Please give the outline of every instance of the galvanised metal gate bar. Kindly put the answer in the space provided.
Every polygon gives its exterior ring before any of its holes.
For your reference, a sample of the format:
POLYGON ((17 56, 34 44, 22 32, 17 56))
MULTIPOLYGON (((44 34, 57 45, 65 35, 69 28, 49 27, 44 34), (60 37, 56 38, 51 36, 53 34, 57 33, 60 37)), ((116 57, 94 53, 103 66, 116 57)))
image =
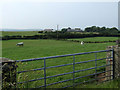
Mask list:
MULTIPOLYGON (((73 85, 64 87, 63 88, 74 86, 73 87, 76 85, 81 84, 87 82, 94 81, 100 79, 100 78, 96 78, 96 75, 107 72, 113 71, 114 70, 110 70, 101 72, 97 72, 97 68, 106 67, 106 66, 110 66, 112 64, 101 65, 103 66, 97 66, 97 61, 103 60, 106 59, 112 59, 113 61, 114 56, 113 58, 113 53, 111 57, 101 58, 102 59, 97 59, 97 55, 96 53, 103 52, 110 52, 114 53, 113 52, 112 48, 111 50, 103 50, 99 51, 87 52, 83 53, 69 54, 65 55, 53 56, 40 58, 32 59, 18 60, 15 62, 27 62, 39 60, 44 60, 44 68, 40 68, 29 70, 19 71, 17 72, 18 74, 32 71, 44 70, 44 77, 42 78, 34 79, 26 81, 21 82, 17 82, 17 84, 21 84, 35 81, 42 80, 44 79, 44 85, 37 87, 34 88, 46 87, 45 88, 48 86, 60 83, 69 81, 73 80, 73 85), (46 59, 54 58, 67 57, 69 56, 73 56, 73 63, 60 65, 54 66, 46 67, 46 59), (69 65, 73 65, 73 70, 72 72, 64 73, 56 75, 50 76, 46 76, 46 69, 60 67, 67 66, 69 65), (60 76, 64 75, 68 75, 69 74, 73 74, 73 78, 72 79, 62 80, 64 81, 59 81, 54 83, 48 84, 46 84, 46 79, 60 76), (91 54, 91 53, 95 53, 95 58, 95 60, 91 60, 78 62, 75 62, 75 57, 76 55, 91 54), (94 61, 95 61, 95 67, 84 69, 80 70, 76 70, 75 72, 75 64, 78 64, 91 62, 94 61), (75 73, 77 73, 82 71, 93 70, 91 69, 95 69, 95 73, 86 75, 85 76, 77 77, 75 79, 75 73), (83 82, 82 82, 75 84, 74 80, 81 78, 88 77, 88 76, 92 76, 95 75, 95 79, 90 80, 83 82)), ((114 78, 114 74, 113 76, 114 72, 113 74, 109 76, 101 77, 103 78, 107 77, 111 77, 112 75, 112 79, 114 78)))

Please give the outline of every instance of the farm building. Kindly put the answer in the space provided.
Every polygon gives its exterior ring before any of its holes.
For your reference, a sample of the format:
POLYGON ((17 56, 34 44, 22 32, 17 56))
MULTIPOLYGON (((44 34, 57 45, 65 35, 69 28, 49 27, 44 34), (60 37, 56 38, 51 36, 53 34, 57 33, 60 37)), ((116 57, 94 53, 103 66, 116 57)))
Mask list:
POLYGON ((67 28, 66 28, 68 32, 81 32, 83 31, 79 28, 72 29, 69 27, 67 28))
POLYGON ((52 29, 44 29, 44 32, 52 32, 54 30, 52 29))

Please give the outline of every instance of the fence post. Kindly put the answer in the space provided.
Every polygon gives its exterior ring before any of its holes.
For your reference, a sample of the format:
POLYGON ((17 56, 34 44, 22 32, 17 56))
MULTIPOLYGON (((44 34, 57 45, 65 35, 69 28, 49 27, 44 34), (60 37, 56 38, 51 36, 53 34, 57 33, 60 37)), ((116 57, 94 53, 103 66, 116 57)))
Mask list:
POLYGON ((109 71, 109 72, 106 72, 106 80, 108 80, 111 79, 111 77, 107 77, 111 75, 113 75, 113 79, 116 78, 120 77, 120 47, 117 45, 116 46, 108 46, 107 49, 113 49, 113 53, 112 54, 109 52, 107 53, 107 57, 110 57, 113 56, 113 60, 112 59, 106 59, 106 64, 112 64, 112 67, 111 66, 108 66, 106 67, 106 71, 109 71), (109 71, 109 70, 113 70, 113 71, 109 71), (114 68, 112 69, 112 68, 114 68), (113 54, 113 55, 112 55, 113 54))
POLYGON ((97 81, 97 74, 96 76, 97 72, 97 54, 95 52, 95 78, 97 81))
POLYGON ((113 74, 112 79, 116 78, 115 77, 115 55, 114 57, 115 53, 114 55, 114 49, 112 49, 113 50, 112 53, 112 57, 113 57, 112 61, 113 59, 112 64, 112 76, 113 74))
POLYGON ((73 56, 73 88, 75 85, 75 56, 73 56))
POLYGON ((118 46, 114 47, 114 71, 115 69, 114 73, 114 75, 115 73, 114 78, 116 78, 120 77, 120 47, 117 45, 118 46))
POLYGON ((44 86, 46 90, 46 59, 44 57, 44 86))
POLYGON ((16 62, 7 58, 0 58, 0 61, 2 62, 0 62, 2 66, 2 88, 9 88, 16 87, 16 62))

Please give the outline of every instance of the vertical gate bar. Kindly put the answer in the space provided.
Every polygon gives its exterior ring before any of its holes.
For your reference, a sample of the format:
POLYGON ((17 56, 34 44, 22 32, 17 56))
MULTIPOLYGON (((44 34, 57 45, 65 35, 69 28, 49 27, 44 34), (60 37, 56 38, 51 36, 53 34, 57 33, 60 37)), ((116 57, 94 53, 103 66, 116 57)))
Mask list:
POLYGON ((44 86, 46 89, 46 59, 44 57, 44 86))
POLYGON ((97 74, 96 76, 97 70, 97 54, 95 52, 95 79, 97 79, 97 74))
POLYGON ((75 84, 74 80, 75 78, 75 56, 73 56, 73 88, 75 84))
POLYGON ((115 53, 114 55, 114 49, 112 49, 112 75, 113 75, 112 79, 116 78, 115 77, 115 62, 114 57, 115 53))

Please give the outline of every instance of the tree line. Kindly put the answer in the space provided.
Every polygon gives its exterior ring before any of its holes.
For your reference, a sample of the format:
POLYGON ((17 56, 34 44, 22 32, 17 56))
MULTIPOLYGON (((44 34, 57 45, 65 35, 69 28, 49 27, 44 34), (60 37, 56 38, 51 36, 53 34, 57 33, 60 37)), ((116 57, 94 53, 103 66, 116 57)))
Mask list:
POLYGON ((94 26, 90 27, 85 28, 85 30, 83 31, 88 32, 98 32, 100 34, 116 34, 120 33, 120 31, 115 27, 109 28, 103 27, 99 27, 94 26))
POLYGON ((16 39, 65 39, 74 38, 78 38, 93 37, 103 37, 101 36, 106 37, 120 37, 120 31, 115 27, 110 28, 102 27, 90 26, 92 27, 86 27, 84 31, 81 31, 85 33, 75 33, 67 32, 67 29, 61 29, 61 31, 48 32, 38 31, 38 33, 45 33, 41 35, 26 36, 17 35, 9 36, 8 35, 6 36, 0 37, 1 40, 5 40, 16 39), (96 34, 92 33, 94 32, 98 32, 96 34), (88 31, 89 33, 89 34, 87 33, 88 31))

